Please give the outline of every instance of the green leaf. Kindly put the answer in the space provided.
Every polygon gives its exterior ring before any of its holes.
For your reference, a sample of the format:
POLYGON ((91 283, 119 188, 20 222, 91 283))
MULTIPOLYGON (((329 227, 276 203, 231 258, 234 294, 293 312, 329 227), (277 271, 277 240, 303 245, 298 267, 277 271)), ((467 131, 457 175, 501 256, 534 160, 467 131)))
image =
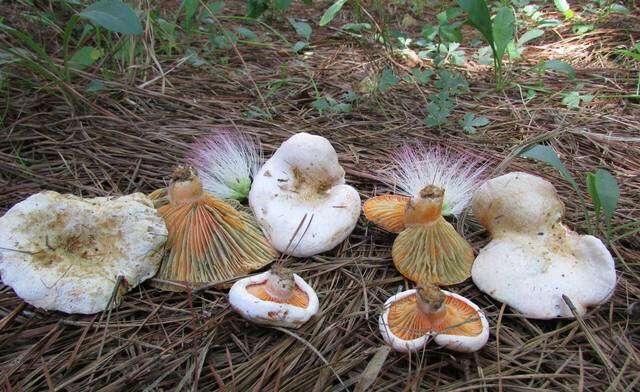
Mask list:
POLYGON ((456 24, 449 24, 440 26, 439 30, 439 34, 443 42, 455 42, 459 43, 462 42, 463 37, 458 25, 456 24))
POLYGON ((370 30, 371 28, 371 24, 367 23, 347 23, 342 26, 343 31, 344 30, 349 31, 357 33, 363 30, 370 30))
POLYGON ((378 81, 378 88, 380 92, 385 93, 391 89, 391 87, 398 83, 399 79, 393 72, 390 68, 385 68, 380 75, 378 81))
POLYGON ((528 158, 534 159, 538 161, 546 163, 550 165, 560 172, 560 173, 572 186, 577 192, 579 188, 576 181, 560 160, 554 150, 550 147, 546 145, 542 145, 538 144, 520 153, 521 156, 528 158))
POLYGON ((559 12, 563 13, 566 19, 571 19, 574 15, 574 14, 570 7, 569 3, 565 0, 554 0, 554 3, 559 12))
POLYGON ((587 191, 591 198, 594 206, 594 210, 597 222, 599 220, 602 205, 600 200, 598 196, 595 180, 595 175, 589 171, 586 176, 587 191))
POLYGON ((289 18, 289 21, 294 28, 297 34, 302 38, 308 41, 310 38, 312 32, 312 28, 309 24, 305 22, 297 21, 293 18, 289 18))
POLYGON ((439 31, 439 26, 435 26, 429 25, 423 28, 422 33, 422 37, 427 41, 433 41, 437 35, 439 31))
POLYGON ((293 45, 292 49, 295 53, 299 53, 299 52, 307 47, 308 47, 308 43, 303 41, 298 41, 293 45))
POLYGON ((327 9, 321 18, 320 22, 319 23, 320 26, 324 26, 331 22, 335 16, 341 9, 343 7, 347 0, 337 0, 336 2, 327 9))
POLYGON ((76 51, 73 56, 69 60, 69 66, 73 68, 81 70, 86 68, 94 64, 102 55, 102 51, 93 47, 89 46, 85 46, 76 51))
POLYGON ((234 29, 236 33, 240 36, 245 38, 250 41, 257 41, 258 37, 256 33, 249 29, 241 26, 239 26, 234 29))
POLYGON ((183 0, 180 7, 183 11, 184 15, 184 24, 185 30, 189 30, 193 19, 198 10, 199 6, 199 0, 183 0))
POLYGON ((513 40, 515 32, 515 15, 510 7, 503 6, 498 11, 493 21, 493 26, 492 26, 495 45, 496 56, 500 60, 504 54, 508 44, 513 40))
POLYGON ((526 44, 531 41, 536 39, 544 35, 544 31, 539 29, 532 29, 523 34, 517 41, 517 45, 520 47, 524 46, 526 44))
POLYGON ((95 79, 90 81, 90 82, 85 90, 86 91, 92 93, 98 92, 103 90, 104 89, 104 85, 103 81, 96 79, 95 79))
POLYGON ((612 13, 622 14, 627 15, 630 13, 629 9, 622 4, 618 3, 614 3, 609 7, 609 11, 612 13))
POLYGON ((482 127, 488 125, 490 121, 485 117, 477 117, 472 113, 466 113, 464 117, 460 121, 459 123, 463 128, 464 133, 469 134, 476 134, 476 127, 482 127))
POLYGON ((433 75, 433 71, 429 69, 420 70, 419 68, 413 68, 411 71, 412 76, 414 77, 419 84, 427 84, 430 80, 431 76, 433 75))
POLYGON ((125 34, 138 35, 144 32, 136 14, 129 5, 125 4, 118 0, 100 0, 88 6, 80 15, 88 19, 95 24, 111 31, 125 34))
POLYGON ((460 74, 445 69, 441 69, 443 70, 438 71, 438 75, 439 79, 435 81, 434 85, 438 88, 443 92, 448 94, 455 95, 459 93, 468 91, 469 86, 467 80, 460 74))
POLYGON ((293 0, 276 0, 274 4, 274 8, 279 11, 285 11, 290 8, 290 7, 293 2, 293 0))
POLYGON ((247 0, 247 16, 251 18, 257 18, 261 16, 268 8, 269 4, 269 0, 247 0))
POLYGON ((598 169, 595 174, 595 186, 600 203, 604 212, 607 225, 609 224, 613 216, 617 206, 620 194, 619 187, 616 179, 609 171, 602 169, 598 169))
POLYGON ((575 69, 569 64, 563 61, 559 60, 549 60, 544 63, 543 68, 545 70, 550 70, 568 75, 569 77, 574 78, 576 74, 575 69))
POLYGON ((491 19, 487 5, 486 0, 456 0, 460 6, 467 14, 469 23, 478 30, 489 44, 494 48, 494 35, 493 35, 491 19))

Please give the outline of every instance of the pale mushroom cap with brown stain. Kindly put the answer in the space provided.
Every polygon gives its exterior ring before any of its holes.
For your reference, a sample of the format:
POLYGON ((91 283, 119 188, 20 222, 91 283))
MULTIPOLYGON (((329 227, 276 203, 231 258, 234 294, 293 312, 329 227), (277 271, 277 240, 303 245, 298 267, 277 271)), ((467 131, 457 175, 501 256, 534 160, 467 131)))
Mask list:
POLYGON ((229 291, 229 301, 233 308, 246 319, 259 324, 298 328, 318 312, 319 304, 316 293, 301 277, 288 271, 276 268, 269 271, 242 279, 236 282, 229 291))
POLYGON ((435 288, 427 289, 418 288, 400 293, 387 300, 384 307, 384 312, 380 318, 379 323, 380 330, 386 342, 396 350, 405 352, 421 350, 431 337, 439 345, 457 351, 468 352, 477 351, 487 342, 489 334, 488 323, 484 315, 475 304, 460 295, 435 288))
POLYGON ((141 193, 118 197, 83 198, 46 191, 31 196, 13 207, 0 219, 0 273, 5 284, 11 286, 22 299, 39 308, 74 313, 92 314, 106 309, 120 275, 122 280, 112 305, 119 303, 124 293, 155 274, 159 265, 167 233, 164 223, 157 214, 149 198, 141 193))

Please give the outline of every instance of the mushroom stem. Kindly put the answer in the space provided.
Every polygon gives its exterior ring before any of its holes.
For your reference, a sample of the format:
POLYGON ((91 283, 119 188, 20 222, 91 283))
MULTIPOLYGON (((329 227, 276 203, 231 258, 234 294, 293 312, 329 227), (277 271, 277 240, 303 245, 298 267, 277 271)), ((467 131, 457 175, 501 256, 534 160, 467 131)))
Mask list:
POLYGON ((295 287, 295 283, 292 271, 286 268, 278 266, 274 266, 270 272, 271 272, 266 284, 265 290, 270 296, 279 300, 285 301, 293 295, 295 287))
POLYGON ((201 199, 204 195, 202 183, 191 167, 180 166, 173 171, 171 183, 168 189, 168 195, 171 205, 182 205, 195 202, 201 199))
POLYGON ((445 311, 445 294, 437 286, 428 284, 417 288, 416 291, 416 303, 419 310, 425 314, 432 316, 436 316, 444 315, 445 311))
POLYGON ((405 211, 405 226, 409 226, 423 224, 430 224, 435 222, 442 217, 442 212, 444 197, 444 191, 442 188, 432 185, 428 185, 421 190, 418 195, 413 198, 407 205, 405 211))

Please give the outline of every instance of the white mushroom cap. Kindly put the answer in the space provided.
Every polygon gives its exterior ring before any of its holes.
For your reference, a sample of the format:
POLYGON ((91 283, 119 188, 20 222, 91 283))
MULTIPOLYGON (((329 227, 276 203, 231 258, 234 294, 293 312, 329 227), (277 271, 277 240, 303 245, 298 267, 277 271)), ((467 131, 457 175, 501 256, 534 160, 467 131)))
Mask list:
POLYGON ((302 307, 285 302, 277 302, 268 297, 268 294, 261 296, 251 292, 251 286, 266 285, 272 274, 271 270, 266 272, 241 279, 234 283, 229 292, 229 301, 234 310, 246 319, 259 324, 298 328, 318 312, 319 308, 318 298, 314 290, 298 274, 292 274, 295 285, 295 290, 300 290, 297 294, 302 301, 306 301, 306 306, 302 307))
POLYGON ((546 319, 558 317, 574 317, 561 295, 566 295, 575 306, 579 314, 585 313, 587 306, 604 303, 612 296, 616 282, 615 263, 610 253, 598 238, 587 235, 579 235, 566 228, 561 222, 562 214, 562 205, 553 186, 542 178, 524 173, 515 172, 487 181, 474 196, 473 207, 474 213, 492 234, 493 240, 479 252, 472 268, 473 281, 480 289, 498 300, 507 304, 529 318, 546 319))
POLYGON ((140 193, 114 198, 103 197, 88 199, 46 191, 31 196, 13 207, 0 219, 0 272, 3 282, 13 288, 17 295, 32 305, 44 309, 75 313, 92 314, 106 309, 115 287, 118 275, 124 277, 115 299, 118 303, 122 294, 155 274, 160 262, 167 231, 163 221, 157 214, 150 199, 140 193))
MULTIPOLYGON (((404 339, 393 332, 389 322, 389 315, 393 304, 404 299, 415 295, 417 291, 415 289, 411 289, 392 296, 385 302, 383 314, 379 317, 379 329, 386 343, 390 345, 394 350, 404 352, 414 352, 422 349, 432 337, 436 344, 445 348, 460 352, 473 352, 478 350, 484 346, 488 340, 489 334, 489 327, 488 322, 484 314, 479 307, 469 300, 457 294, 444 290, 440 290, 447 298, 445 301, 450 304, 463 304, 476 312, 477 320, 481 327, 481 331, 477 334, 473 335, 469 335, 438 333, 434 331, 427 331, 422 335, 414 339, 404 339)), ((458 324, 454 322, 454 327, 458 324)))
POLYGON ((298 133, 285 141, 259 171, 254 180, 249 196, 249 203, 265 235, 276 249, 283 253, 299 257, 311 256, 332 249, 345 239, 355 227, 360 213, 360 198, 358 192, 352 187, 345 184, 344 171, 338 161, 338 156, 328 140, 322 137, 305 133, 298 133))

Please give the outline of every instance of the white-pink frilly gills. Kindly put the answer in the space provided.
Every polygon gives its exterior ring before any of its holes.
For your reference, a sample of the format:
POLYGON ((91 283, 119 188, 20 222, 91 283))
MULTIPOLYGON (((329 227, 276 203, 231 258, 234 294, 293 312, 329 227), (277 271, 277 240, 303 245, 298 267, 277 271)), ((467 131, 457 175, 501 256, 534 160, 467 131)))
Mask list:
POLYGON ((431 338, 440 346, 452 350, 462 352, 473 352, 478 350, 486 344, 489 336, 489 327, 485 316, 479 308, 469 300, 457 294, 442 290, 433 285, 425 285, 416 289, 404 291, 393 296, 386 301, 384 311, 379 320, 379 329, 385 341, 395 350, 403 352, 414 352, 422 349, 431 338))
POLYGON ((119 276, 124 277, 116 293, 114 305, 118 303, 125 292, 153 276, 158 268, 167 236, 167 230, 163 221, 157 214, 150 199, 141 193, 118 197, 103 197, 88 199, 46 191, 31 196, 11 208, 0 220, 0 273, 4 284, 11 286, 19 297, 35 307, 72 313, 92 314, 106 309, 119 276))
POLYGON ((579 235, 565 227, 561 222, 564 212, 564 206, 552 184, 542 178, 522 172, 512 172, 485 182, 473 197, 473 213, 490 233, 492 238, 491 242, 481 250, 472 267, 472 277, 475 284, 483 291, 498 300, 507 304, 529 318, 548 319, 559 317, 573 317, 571 310, 561 296, 566 295, 575 306, 578 314, 583 314, 588 306, 602 304, 612 296, 616 283, 615 261, 604 245, 598 238, 588 235, 579 235))
POLYGON ((239 280, 231 288, 229 294, 229 301, 233 308, 246 319, 259 324, 297 328, 309 320, 319 310, 319 302, 315 291, 301 277, 287 269, 276 266, 269 271, 239 280))
POLYGON ((339 165, 337 153, 326 138, 306 133, 298 133, 285 141, 259 171, 254 179, 249 196, 249 203, 265 235, 275 249, 283 253, 299 257, 311 256, 330 250, 347 238, 354 228, 360 213, 360 198, 358 192, 352 187, 345 184, 344 169, 339 165))

